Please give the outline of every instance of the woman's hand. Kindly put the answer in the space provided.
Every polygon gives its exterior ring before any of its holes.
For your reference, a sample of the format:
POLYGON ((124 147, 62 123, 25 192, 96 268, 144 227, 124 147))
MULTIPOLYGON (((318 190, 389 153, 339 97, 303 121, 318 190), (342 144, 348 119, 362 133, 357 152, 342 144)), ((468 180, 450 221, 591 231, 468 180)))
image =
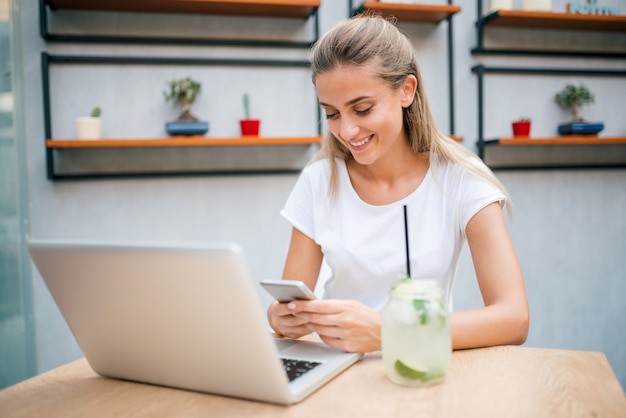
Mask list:
MULTIPOLYGON (((303 327, 310 332, 316 332, 324 342, 330 346, 349 352, 367 352, 381 350, 381 316, 379 312, 353 300, 316 300, 310 301, 298 300, 284 304, 287 311, 293 316, 292 323, 296 325, 289 330, 302 332, 303 327)), ((284 312, 281 307, 280 312, 284 312)))
POLYGON ((287 303, 280 303, 276 301, 273 301, 268 308, 268 319, 273 330, 282 336, 290 338, 299 338, 312 332, 310 328, 307 325, 306 321, 295 316, 293 310, 289 309, 287 303))
MULTIPOLYGON (((311 290, 315 289, 322 262, 323 256, 320 246, 313 240, 296 228, 292 228, 292 236, 283 274, 283 279, 299 280, 304 282, 311 290)), ((298 338, 311 333, 312 331, 306 324, 307 320, 294 316, 294 311, 288 308, 286 303, 281 303, 274 301, 268 306, 268 318, 271 326, 275 332, 289 338, 298 338)))

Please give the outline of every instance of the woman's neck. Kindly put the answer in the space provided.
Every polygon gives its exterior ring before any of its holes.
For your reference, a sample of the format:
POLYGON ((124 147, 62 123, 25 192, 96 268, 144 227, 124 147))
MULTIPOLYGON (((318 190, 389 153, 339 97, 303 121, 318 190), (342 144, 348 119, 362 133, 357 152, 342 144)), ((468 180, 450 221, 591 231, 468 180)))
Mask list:
POLYGON ((408 147, 406 153, 398 153, 369 165, 360 164, 354 160, 348 160, 346 164, 349 176, 354 189, 363 201, 373 205, 382 205, 401 200, 415 191, 422 182, 429 168, 429 158, 428 153, 415 153, 408 147))

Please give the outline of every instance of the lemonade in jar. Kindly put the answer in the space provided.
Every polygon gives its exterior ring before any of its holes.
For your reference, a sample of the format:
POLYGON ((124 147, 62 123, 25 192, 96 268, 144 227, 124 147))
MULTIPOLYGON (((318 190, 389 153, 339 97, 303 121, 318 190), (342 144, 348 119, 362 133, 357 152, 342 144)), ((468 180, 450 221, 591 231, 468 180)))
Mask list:
POLYGON ((388 377, 393 382, 400 385, 424 387, 434 385, 443 382, 452 353, 450 325, 450 316, 442 297, 442 289, 436 280, 407 278, 401 281, 391 289, 389 300, 382 312, 382 357, 388 377))

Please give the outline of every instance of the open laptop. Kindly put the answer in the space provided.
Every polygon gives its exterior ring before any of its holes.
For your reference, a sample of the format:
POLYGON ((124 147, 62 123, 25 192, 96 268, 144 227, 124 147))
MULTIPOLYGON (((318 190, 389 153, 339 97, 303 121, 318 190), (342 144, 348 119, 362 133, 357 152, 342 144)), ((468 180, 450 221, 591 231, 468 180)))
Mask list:
POLYGON ((286 340, 273 338, 253 282, 250 276, 240 246, 231 243, 156 245, 45 241, 32 240, 27 244, 30 254, 91 367, 102 376, 279 404, 289 404, 299 402, 358 360, 362 354, 339 351, 319 342, 286 340), (297 364, 291 367, 290 374, 306 372, 290 381, 284 366, 284 358, 295 359, 297 364))

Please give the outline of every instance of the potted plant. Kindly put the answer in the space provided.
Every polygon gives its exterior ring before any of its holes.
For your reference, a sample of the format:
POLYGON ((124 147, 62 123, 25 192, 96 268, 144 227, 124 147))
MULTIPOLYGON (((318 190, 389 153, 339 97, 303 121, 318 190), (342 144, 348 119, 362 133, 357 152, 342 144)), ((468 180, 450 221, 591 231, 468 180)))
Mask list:
POLYGON ((572 84, 568 84, 559 92, 555 96, 556 103, 562 108, 571 112, 572 120, 571 122, 559 125, 558 130, 559 134, 596 134, 601 131, 604 127, 603 123, 590 123, 586 122, 579 115, 579 108, 589 105, 595 102, 595 96, 585 85, 581 84, 578 87, 572 84))
POLYGON ((241 132, 242 136, 259 136, 260 123, 260 119, 252 119, 250 116, 250 105, 249 96, 247 93, 243 95, 244 119, 240 120, 241 132))
POLYGON ((520 117, 520 118, 512 122, 512 129, 514 137, 530 137, 531 122, 530 118, 526 117, 520 117))
POLYGON ((102 112, 100 106, 95 106, 92 110, 89 116, 76 118, 75 124, 76 122, 77 138, 80 139, 86 139, 91 140, 96 139, 100 139, 101 135, 101 114, 102 112))
POLYGON ((490 0, 489 7, 489 13, 491 13, 500 10, 512 10, 513 8, 513 0, 490 0))
POLYGON ((528 11, 537 11, 552 12, 552 0, 523 0, 522 4, 523 10, 528 11))
POLYGON ((201 84, 189 77, 180 79, 174 79, 167 82, 169 89, 162 92, 166 102, 173 101, 181 107, 182 111, 175 122, 168 122, 165 127, 170 135, 183 135, 204 134, 209 130, 208 122, 202 122, 190 112, 190 108, 201 91, 201 84))

